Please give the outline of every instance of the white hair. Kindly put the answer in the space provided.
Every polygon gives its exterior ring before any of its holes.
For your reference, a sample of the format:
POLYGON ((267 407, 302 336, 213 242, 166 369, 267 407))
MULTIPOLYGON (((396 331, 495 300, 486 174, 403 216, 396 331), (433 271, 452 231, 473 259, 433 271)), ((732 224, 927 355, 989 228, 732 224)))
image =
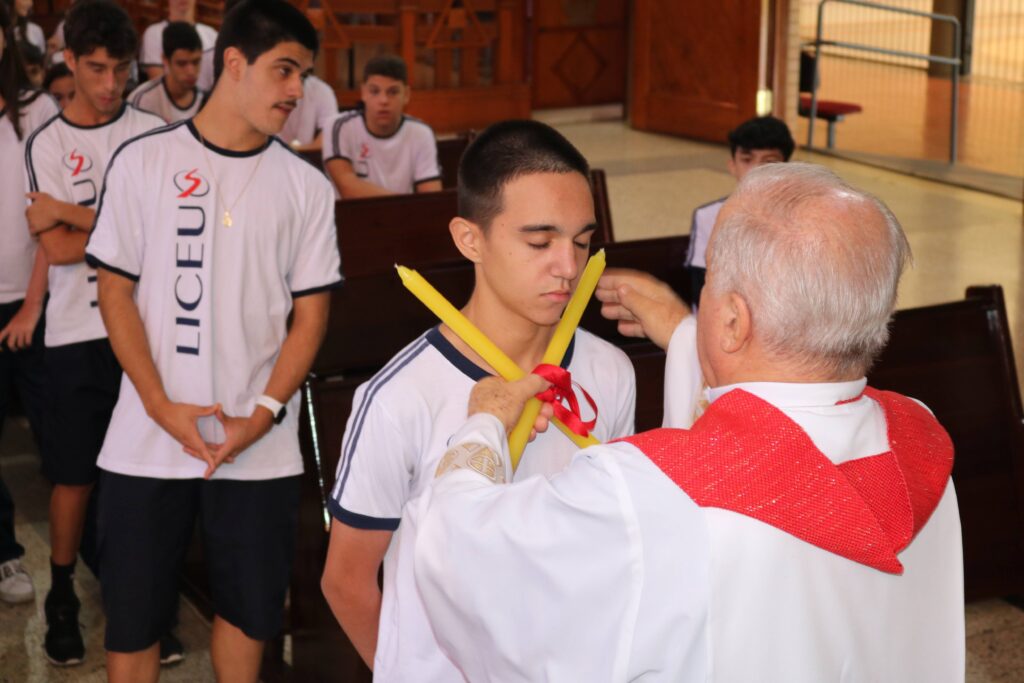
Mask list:
POLYGON ((838 377, 865 372, 888 341, 890 318, 895 307, 898 281, 910 257, 910 248, 899 222, 888 208, 873 195, 854 189, 825 167, 799 163, 765 165, 749 172, 728 201, 729 209, 716 226, 708 249, 709 285, 715 293, 735 292, 744 298, 751 312, 753 334, 772 356, 838 377), (884 233, 878 229, 880 217, 885 225, 884 233))

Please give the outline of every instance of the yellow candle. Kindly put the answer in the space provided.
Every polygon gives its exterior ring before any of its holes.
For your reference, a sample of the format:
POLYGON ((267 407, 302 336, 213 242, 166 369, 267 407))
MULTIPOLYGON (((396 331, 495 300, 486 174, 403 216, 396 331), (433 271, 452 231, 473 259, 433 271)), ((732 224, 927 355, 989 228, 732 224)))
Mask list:
MULTIPOLYGON (((565 309, 545 352, 542 358, 542 363, 553 365, 560 365, 599 280, 606 266, 606 256, 603 248, 590 257, 581 276, 574 293, 565 309)), ((517 467, 528 441, 532 429, 541 408, 541 402, 532 398, 527 404, 519 421, 509 437, 510 454, 513 467, 517 467)))
MULTIPOLYGON (((448 301, 416 271, 396 264, 396 269, 405 287, 412 293, 462 340, 468 345, 489 365, 507 381, 514 381, 525 376, 523 370, 482 333, 476 326, 448 301)), ((580 437, 555 418, 552 422, 581 448, 598 443, 593 437, 580 437)))

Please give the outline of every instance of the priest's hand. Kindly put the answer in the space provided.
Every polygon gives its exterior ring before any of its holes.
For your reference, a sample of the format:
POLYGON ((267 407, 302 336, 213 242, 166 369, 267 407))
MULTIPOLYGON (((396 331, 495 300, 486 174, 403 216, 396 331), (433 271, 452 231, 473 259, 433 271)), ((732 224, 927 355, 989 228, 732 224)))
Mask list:
MULTIPOLYGON (((476 384, 470 395, 468 415, 472 416, 478 413, 486 413, 496 416, 503 424, 507 432, 511 432, 516 425, 528 400, 549 387, 550 383, 537 375, 531 373, 519 380, 510 382, 494 377, 485 378, 476 384)), ((544 431, 551 414, 550 406, 544 406, 533 428, 538 432, 544 431)))
POLYGON ((646 337, 663 349, 667 348, 673 333, 680 322, 690 314, 690 309, 670 286, 647 273, 629 269, 607 269, 600 280, 595 294, 602 303, 602 316, 617 321, 620 334, 632 337, 646 337))

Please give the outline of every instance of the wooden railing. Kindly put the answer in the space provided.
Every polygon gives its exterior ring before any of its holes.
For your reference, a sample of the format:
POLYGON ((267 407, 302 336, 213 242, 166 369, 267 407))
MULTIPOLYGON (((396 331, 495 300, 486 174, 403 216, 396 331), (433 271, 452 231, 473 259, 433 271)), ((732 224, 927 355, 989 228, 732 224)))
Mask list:
POLYGON ((350 106, 358 101, 362 66, 372 55, 389 52, 400 55, 406 63, 414 93, 408 112, 423 118, 440 133, 482 127, 499 119, 529 116, 530 94, 524 76, 525 0, 318 0, 293 0, 311 19, 320 31, 322 52, 319 69, 324 79, 335 87, 341 104, 350 106))

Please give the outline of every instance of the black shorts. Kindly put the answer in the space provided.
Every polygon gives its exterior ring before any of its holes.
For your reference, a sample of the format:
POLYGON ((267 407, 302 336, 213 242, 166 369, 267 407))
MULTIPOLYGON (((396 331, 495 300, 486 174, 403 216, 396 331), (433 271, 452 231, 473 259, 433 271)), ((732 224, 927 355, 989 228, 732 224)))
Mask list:
POLYGON ((100 577, 106 620, 105 649, 115 652, 136 652, 150 647, 169 629, 174 615, 179 573, 198 516, 212 599, 215 613, 254 640, 267 641, 280 632, 293 559, 300 490, 300 476, 254 481, 185 479, 177 480, 129 476, 103 471, 99 488, 99 530, 100 577))
POLYGON ((43 450, 43 473, 53 484, 82 485, 95 483, 99 474, 96 464, 119 392, 122 370, 107 338, 46 348, 45 359, 53 403, 53 434, 50 440, 52 448, 43 450))

